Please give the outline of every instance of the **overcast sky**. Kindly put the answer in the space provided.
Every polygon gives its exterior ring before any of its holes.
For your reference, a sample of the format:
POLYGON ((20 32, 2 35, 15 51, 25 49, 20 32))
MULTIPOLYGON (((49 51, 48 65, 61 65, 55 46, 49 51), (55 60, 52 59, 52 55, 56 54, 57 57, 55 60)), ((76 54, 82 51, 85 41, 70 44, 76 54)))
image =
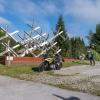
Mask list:
POLYGON ((0 26, 5 26, 3 25, 8 24, 9 26, 9 31, 13 31, 16 29, 23 31, 26 30, 26 25, 27 23, 31 24, 33 19, 36 26, 40 26, 44 32, 50 33, 53 29, 54 31, 59 15, 61 15, 62 14, 64 19, 67 32, 70 37, 75 36, 80 36, 80 37, 85 39, 86 42, 85 36, 87 36, 90 29, 91 30, 95 31, 95 28, 96 24, 100 22, 100 0, 0 0, 0 26))

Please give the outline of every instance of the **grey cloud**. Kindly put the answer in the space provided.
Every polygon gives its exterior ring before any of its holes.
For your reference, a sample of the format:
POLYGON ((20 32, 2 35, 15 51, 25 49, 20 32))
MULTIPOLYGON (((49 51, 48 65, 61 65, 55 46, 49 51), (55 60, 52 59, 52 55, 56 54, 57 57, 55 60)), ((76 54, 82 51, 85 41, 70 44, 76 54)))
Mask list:
POLYGON ((100 7, 100 0, 93 0, 95 1, 91 0, 72 0, 72 3, 71 0, 69 1, 71 2, 67 2, 67 0, 64 2, 66 2, 64 6, 65 11, 65 15, 71 15, 77 18, 91 21, 96 21, 100 20, 100 11, 99 13, 100 7))

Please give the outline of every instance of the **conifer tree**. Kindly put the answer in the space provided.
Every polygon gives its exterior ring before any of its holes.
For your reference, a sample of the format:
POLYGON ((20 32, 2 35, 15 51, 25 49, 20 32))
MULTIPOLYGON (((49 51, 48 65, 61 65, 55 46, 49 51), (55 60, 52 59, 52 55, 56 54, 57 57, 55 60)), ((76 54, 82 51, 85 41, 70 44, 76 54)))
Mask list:
POLYGON ((97 24, 96 27, 96 32, 94 34, 93 32, 89 33, 88 39, 89 39, 90 43, 90 47, 94 49, 99 53, 100 53, 100 24, 97 24), (91 38, 89 38, 89 37, 90 37, 91 38))
POLYGON ((80 39, 80 37, 74 37, 76 38, 71 38, 71 43, 72 47, 71 50, 73 59, 74 58, 78 58, 80 54, 85 54, 86 49, 85 51, 85 45, 83 39, 80 39))
MULTIPOLYGON (((0 52, 3 52, 4 51, 4 47, 1 43, 3 42, 0 41, 0 52)), ((4 36, 6 34, 0 30, 0 37, 4 36)))
POLYGON ((60 37, 59 35, 55 40, 57 42, 57 46, 61 48, 62 50, 62 54, 63 56, 67 56, 68 52, 69 44, 69 40, 67 35, 67 31, 65 29, 64 20, 63 22, 63 17, 60 15, 58 19, 58 21, 56 25, 56 31, 54 33, 55 36, 58 32, 63 31, 63 32, 60 37), (65 39, 62 38, 63 36, 64 38, 65 39), (62 37, 61 38, 61 36, 62 36, 62 37))

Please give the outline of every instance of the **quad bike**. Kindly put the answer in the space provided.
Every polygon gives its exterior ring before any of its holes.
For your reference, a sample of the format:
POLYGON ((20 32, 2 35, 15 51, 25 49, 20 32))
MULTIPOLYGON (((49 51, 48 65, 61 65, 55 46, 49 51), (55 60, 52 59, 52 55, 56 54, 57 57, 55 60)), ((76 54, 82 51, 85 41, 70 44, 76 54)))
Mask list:
POLYGON ((54 58, 46 58, 48 59, 44 59, 44 61, 40 64, 38 68, 39 68, 39 72, 43 72, 45 70, 60 70, 62 66, 62 62, 60 60, 59 62, 54 58))

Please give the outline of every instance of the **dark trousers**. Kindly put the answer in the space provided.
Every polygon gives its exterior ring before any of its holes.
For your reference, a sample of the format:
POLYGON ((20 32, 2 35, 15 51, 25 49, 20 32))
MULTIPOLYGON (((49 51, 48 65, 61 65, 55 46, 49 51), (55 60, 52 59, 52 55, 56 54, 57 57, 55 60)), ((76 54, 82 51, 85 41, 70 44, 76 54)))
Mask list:
POLYGON ((90 58, 90 63, 91 65, 95 65, 95 61, 93 57, 91 60, 90 58))

